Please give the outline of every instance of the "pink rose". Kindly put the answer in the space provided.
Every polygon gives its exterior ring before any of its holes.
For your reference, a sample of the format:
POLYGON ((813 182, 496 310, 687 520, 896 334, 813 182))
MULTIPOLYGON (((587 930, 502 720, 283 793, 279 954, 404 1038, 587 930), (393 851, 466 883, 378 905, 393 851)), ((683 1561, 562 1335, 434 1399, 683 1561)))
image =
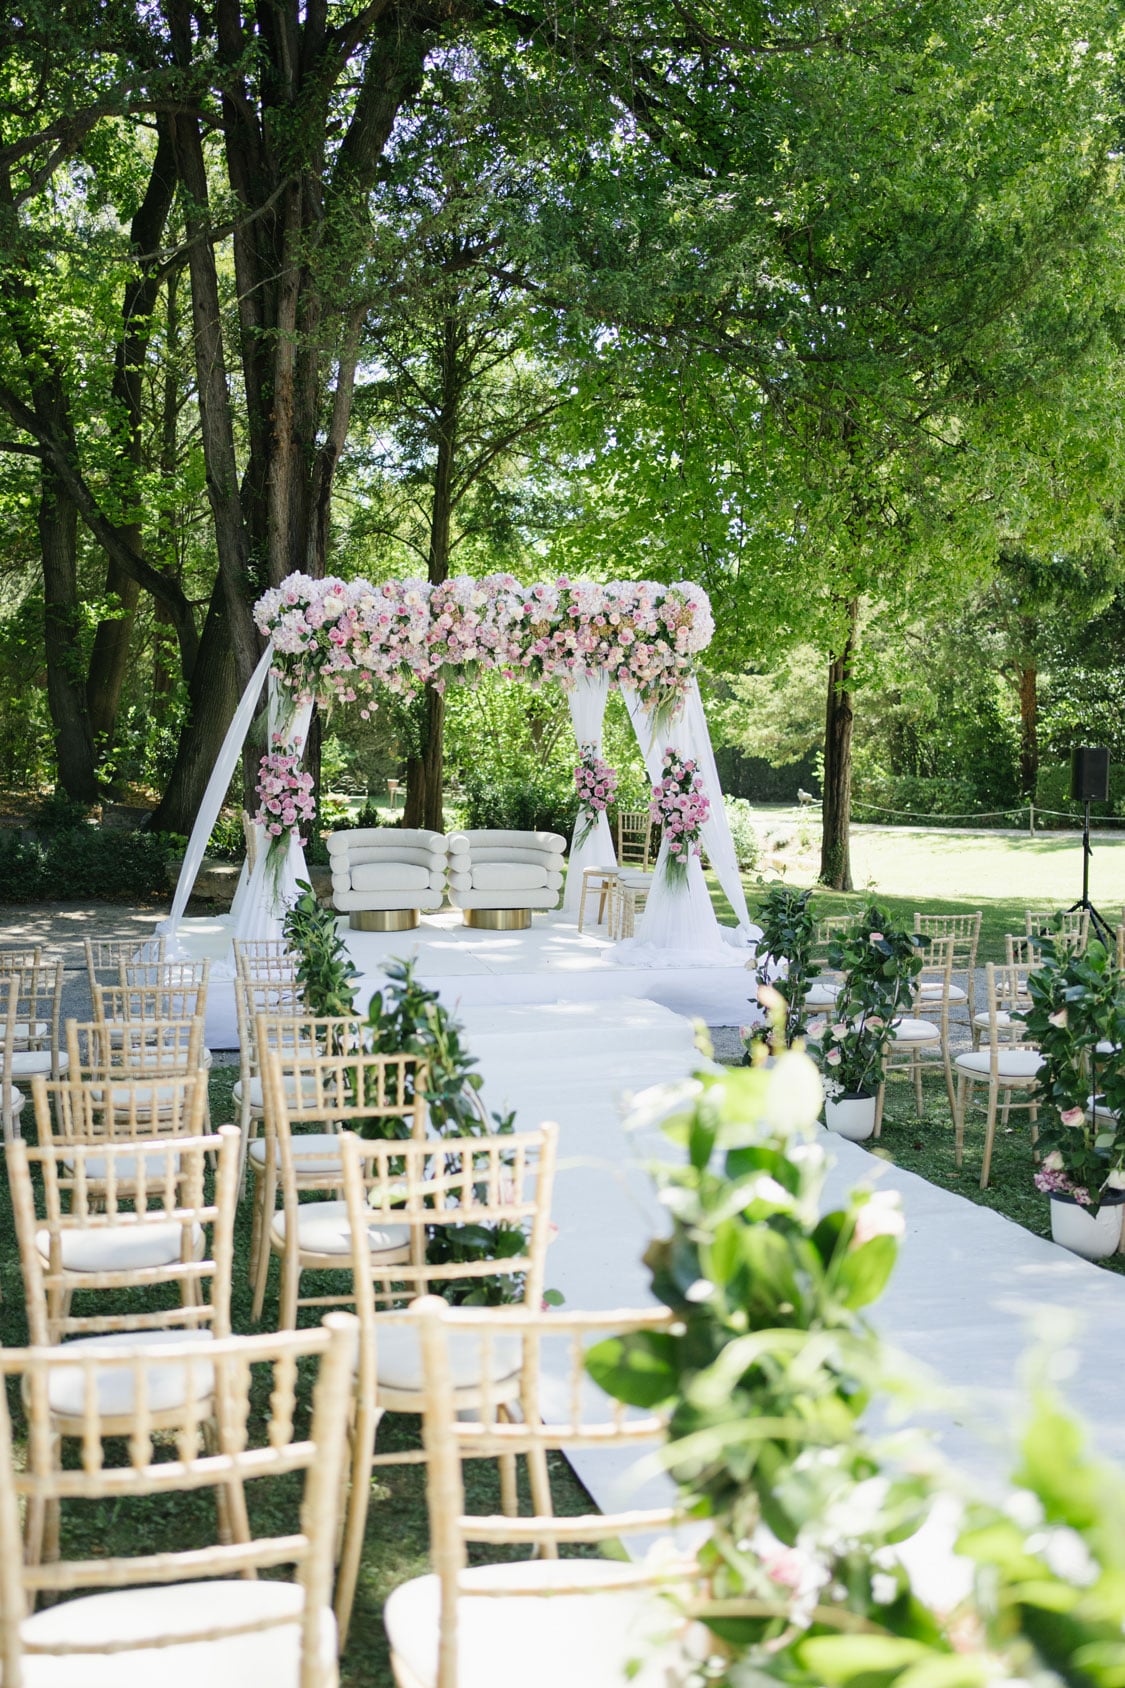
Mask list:
POLYGON ((1066 1126, 1073 1127, 1082 1125, 1085 1118, 1085 1111, 1080 1107, 1075 1107, 1064 1111, 1060 1111, 1061 1122, 1066 1126))
POLYGON ((1065 1028, 1068 1022, 1068 1013, 1065 1007, 1050 1014, 1048 1017, 1050 1024, 1058 1028, 1065 1028))
POLYGON ((826 1065, 834 1066, 839 1065, 842 1059, 842 1053, 838 1048, 833 1048, 828 1051, 825 1056, 826 1065))
POLYGON ((872 932, 869 936, 869 943, 874 944, 884 941, 884 934, 880 932, 872 932))

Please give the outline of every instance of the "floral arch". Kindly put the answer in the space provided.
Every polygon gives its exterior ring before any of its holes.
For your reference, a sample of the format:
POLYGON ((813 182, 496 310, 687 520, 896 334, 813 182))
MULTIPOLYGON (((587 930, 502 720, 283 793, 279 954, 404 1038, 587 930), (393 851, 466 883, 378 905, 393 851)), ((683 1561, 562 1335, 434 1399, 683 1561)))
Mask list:
MULTIPOLYGON (((609 688, 621 690, 653 785, 660 783, 667 747, 695 764, 710 803, 701 838, 739 922, 744 937, 749 921, 693 663, 711 641, 714 625, 707 593, 693 583, 555 581, 523 586, 508 574, 453 578, 437 586, 416 578, 375 583, 293 575, 258 600, 254 618, 268 645, 234 717, 195 823, 167 930, 174 936, 267 679, 269 750, 262 764, 259 857, 252 873, 244 872, 230 917, 237 937, 275 936, 298 879, 308 876, 299 834, 306 803, 300 760, 314 703, 360 703, 362 713, 381 690, 404 695, 427 683, 472 682, 490 671, 538 685, 555 682, 566 690, 579 747, 598 752, 609 688)), ((671 904, 674 919, 647 915, 641 939, 667 949, 713 950, 727 941, 714 916, 698 862, 671 904)), ((579 822, 571 851, 565 906, 576 908, 583 866, 615 859, 608 823, 601 813, 594 824, 579 822)))

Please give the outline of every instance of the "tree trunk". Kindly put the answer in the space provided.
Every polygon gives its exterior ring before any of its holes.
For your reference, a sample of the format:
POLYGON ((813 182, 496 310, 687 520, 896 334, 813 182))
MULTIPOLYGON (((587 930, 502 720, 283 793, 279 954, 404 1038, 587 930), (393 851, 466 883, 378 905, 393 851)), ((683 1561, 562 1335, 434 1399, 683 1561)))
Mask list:
MULTIPOLYGON (((140 481, 144 460, 142 416, 142 379, 151 336, 152 321, 161 285, 157 252, 175 193, 174 154, 167 119, 157 118, 158 141, 145 197, 133 218, 129 239, 139 265, 124 287, 121 333, 115 356, 113 394, 123 446, 118 460, 122 476, 121 503, 129 513, 119 530, 122 539, 139 558, 144 552, 140 481)), ((121 609, 99 623, 90 660, 87 699, 94 740, 105 748, 112 742, 128 661, 128 653, 139 590, 135 579, 110 558, 105 588, 107 597, 117 602, 121 609)))
POLYGON ((824 758, 822 851, 820 869, 820 880, 830 888, 850 892, 853 888, 850 860, 851 753, 854 713, 851 678, 856 642, 858 602, 854 600, 848 606, 848 630, 841 651, 832 657, 828 679, 824 758))
POLYGON ((71 800, 94 803, 99 796, 95 767, 93 738, 85 703, 76 580, 77 511, 47 463, 43 463, 38 518, 45 594, 45 642, 49 705, 54 731, 58 782, 71 800))
MULTIPOLYGON (((434 478, 427 576, 432 585, 442 584, 448 576, 454 480, 457 450, 457 432, 461 387, 456 318, 448 317, 444 323, 441 350, 442 402, 435 429, 437 450, 434 478)), ((405 824, 443 831, 444 696, 434 687, 427 685, 421 726, 419 755, 408 759, 405 824)))
POLYGON ((1022 794, 1030 801, 1034 801, 1037 785, 1039 752, 1038 746, 1037 699, 1037 669, 1034 659, 1025 658, 1021 664, 1019 678, 1020 730, 1020 773, 1022 794))
POLYGON ((237 667, 227 621, 221 583, 217 581, 210 602, 189 687, 188 717, 180 737, 175 763, 162 799, 151 820, 152 830, 190 833, 208 781, 216 761, 240 694, 237 667))

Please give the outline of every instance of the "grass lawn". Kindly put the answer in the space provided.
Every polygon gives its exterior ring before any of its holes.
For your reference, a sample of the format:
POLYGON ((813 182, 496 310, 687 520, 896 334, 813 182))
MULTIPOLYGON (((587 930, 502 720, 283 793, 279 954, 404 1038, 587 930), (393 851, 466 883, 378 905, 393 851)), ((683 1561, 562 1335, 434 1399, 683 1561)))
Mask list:
MULTIPOLYGON (((909 929, 914 912, 951 913, 983 911, 980 962, 1003 962, 1005 933, 1023 933, 1025 911, 1050 912, 1070 906, 1080 894, 1082 879, 1081 841, 1073 832, 1011 836, 985 832, 951 834, 888 828, 860 830, 852 836, 853 881, 860 889, 847 895, 820 889, 815 904, 823 916, 846 912, 875 900, 909 929)), ((1125 900, 1125 840, 1124 836, 1094 843, 1090 875, 1090 897, 1112 927, 1120 921, 1125 900)), ((815 885, 815 872, 807 854, 786 873, 787 881, 802 887, 815 885)), ((752 915, 763 884, 751 874, 743 879, 752 915)), ((730 919, 726 901, 712 879, 712 895, 721 918, 730 919)))

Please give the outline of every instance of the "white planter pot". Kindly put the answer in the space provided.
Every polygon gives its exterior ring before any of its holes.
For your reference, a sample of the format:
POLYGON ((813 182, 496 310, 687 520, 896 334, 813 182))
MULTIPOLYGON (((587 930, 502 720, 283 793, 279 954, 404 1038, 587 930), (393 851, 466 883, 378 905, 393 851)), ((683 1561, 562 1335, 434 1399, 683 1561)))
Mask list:
POLYGON ((874 1131, 877 1100, 875 1096, 842 1096, 825 1100, 825 1120, 828 1129, 852 1141, 864 1141, 871 1137, 874 1131))
POLYGON ((1123 1206, 1120 1202, 1102 1203, 1096 1213, 1069 1198, 1052 1195, 1050 1201, 1052 1238, 1056 1242, 1086 1259, 1102 1259, 1117 1251, 1121 1243, 1123 1206))

